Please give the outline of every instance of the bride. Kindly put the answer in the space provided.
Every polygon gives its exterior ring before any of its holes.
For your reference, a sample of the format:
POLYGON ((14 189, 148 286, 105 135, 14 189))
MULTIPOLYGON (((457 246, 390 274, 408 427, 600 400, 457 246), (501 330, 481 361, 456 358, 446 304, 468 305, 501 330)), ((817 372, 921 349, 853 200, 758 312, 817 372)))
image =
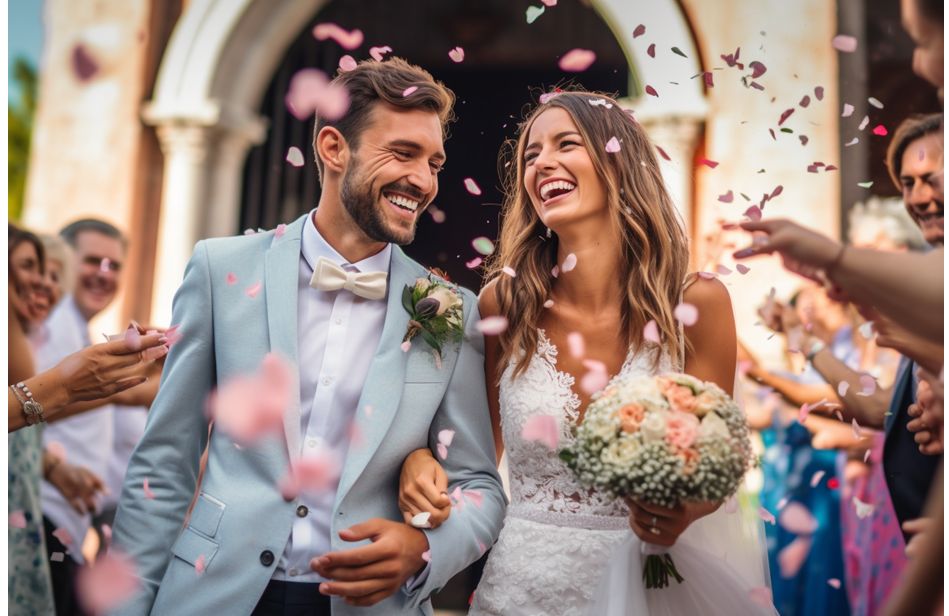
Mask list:
MULTIPOLYGON (((721 503, 689 503, 671 510, 615 498, 581 486, 549 446, 522 433, 529 419, 540 414, 554 417, 561 447, 568 442, 593 393, 590 360, 602 362, 610 375, 653 374, 678 370, 717 384, 731 395, 735 383, 736 333, 729 295, 720 281, 687 275, 689 256, 686 234, 664 185, 653 147, 641 126, 610 97, 584 92, 561 92, 543 100, 522 125, 510 159, 499 248, 478 301, 482 317, 503 316, 509 322, 505 332, 485 338, 485 370, 497 456, 506 451, 510 472, 511 501, 500 537, 491 552, 471 608, 471 614, 575 615, 590 613, 608 574, 609 559, 634 532, 637 551, 641 542, 668 547, 696 532, 697 544, 722 539, 721 529, 732 526, 721 503), (692 326, 683 328, 673 313, 679 303, 694 305, 700 317, 692 326), (653 321, 661 344, 646 341, 643 329, 653 321)), ((434 527, 452 512, 445 475, 429 449, 420 449, 406 459, 401 476, 400 507, 407 518, 426 510, 434 527)), ((752 565, 739 575, 747 592, 765 584, 757 542, 749 541, 752 565)), ((662 603, 680 592, 676 586, 648 593, 648 613, 663 611, 662 603)), ((736 561, 733 542, 716 553, 715 567, 736 561)), ((641 588, 640 570, 619 585, 641 588)))

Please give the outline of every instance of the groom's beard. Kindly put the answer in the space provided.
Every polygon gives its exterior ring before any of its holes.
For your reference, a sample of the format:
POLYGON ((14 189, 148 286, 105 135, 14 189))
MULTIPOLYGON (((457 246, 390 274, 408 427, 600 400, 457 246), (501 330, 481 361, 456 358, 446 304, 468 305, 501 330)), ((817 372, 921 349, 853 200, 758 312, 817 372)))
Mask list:
MULTIPOLYGON (((371 183, 362 181, 358 176, 359 166, 354 162, 343 176, 340 192, 342 203, 351 217, 360 229, 371 239, 375 241, 405 245, 409 244, 414 240, 416 229, 415 223, 407 230, 394 228, 386 224, 379 203, 383 197, 384 188, 375 195, 371 183)), ((415 197, 418 191, 412 188, 400 187, 399 191, 415 197)), ((420 202, 423 196, 418 195, 420 202)), ((419 211, 423 209, 420 204, 419 211)))

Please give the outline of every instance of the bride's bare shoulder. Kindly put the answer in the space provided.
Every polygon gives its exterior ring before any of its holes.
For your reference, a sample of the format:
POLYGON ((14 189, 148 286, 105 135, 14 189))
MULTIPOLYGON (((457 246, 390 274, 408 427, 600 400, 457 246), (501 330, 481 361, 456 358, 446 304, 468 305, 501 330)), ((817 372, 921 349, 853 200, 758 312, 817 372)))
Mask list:
POLYGON ((497 296, 497 278, 493 278, 484 285, 479 294, 479 311, 482 317, 497 316, 500 314, 500 308, 497 296))
POLYGON ((683 288, 683 301, 693 305, 700 309, 705 308, 713 310, 726 308, 731 311, 731 302, 729 292, 723 283, 717 278, 707 278, 692 272, 687 278, 683 288))

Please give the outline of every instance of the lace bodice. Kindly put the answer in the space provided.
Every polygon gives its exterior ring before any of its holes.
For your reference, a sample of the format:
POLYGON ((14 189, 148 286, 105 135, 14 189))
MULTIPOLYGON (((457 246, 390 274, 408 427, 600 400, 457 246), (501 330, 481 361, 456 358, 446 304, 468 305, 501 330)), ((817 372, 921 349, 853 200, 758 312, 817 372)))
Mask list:
MULTIPOLYGON (((558 455, 541 442, 525 440, 522 436, 524 425, 532 417, 540 414, 553 416, 557 421, 561 448, 574 440, 573 428, 578 422, 580 399, 573 389, 575 377, 557 369, 558 349, 547 337, 543 330, 539 330, 538 346, 526 370, 513 379, 515 359, 508 364, 500 380, 500 409, 503 438, 510 471, 511 511, 542 521, 553 521, 545 514, 572 514, 594 518, 602 516, 627 518, 627 510, 624 503, 605 494, 580 485, 558 455)), ((638 374, 654 374, 654 351, 635 352, 631 349, 618 375, 638 374)), ((673 367, 666 353, 660 359, 658 372, 672 371, 673 367)), ((591 528, 597 527, 594 519, 591 525, 579 524, 591 528)))

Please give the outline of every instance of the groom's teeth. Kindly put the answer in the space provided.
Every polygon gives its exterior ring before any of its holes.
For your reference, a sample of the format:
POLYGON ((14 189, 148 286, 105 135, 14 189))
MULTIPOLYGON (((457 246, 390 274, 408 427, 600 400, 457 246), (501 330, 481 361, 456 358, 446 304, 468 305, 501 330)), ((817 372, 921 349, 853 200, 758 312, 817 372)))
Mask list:
POLYGON ((404 197, 397 195, 386 195, 386 198, 391 202, 396 205, 415 212, 419 205, 419 201, 414 201, 404 197))
POLYGON ((576 185, 570 182, 564 181, 555 181, 541 186, 540 195, 543 200, 547 200, 551 192, 555 190, 561 190, 565 192, 568 192, 574 189, 576 185))

